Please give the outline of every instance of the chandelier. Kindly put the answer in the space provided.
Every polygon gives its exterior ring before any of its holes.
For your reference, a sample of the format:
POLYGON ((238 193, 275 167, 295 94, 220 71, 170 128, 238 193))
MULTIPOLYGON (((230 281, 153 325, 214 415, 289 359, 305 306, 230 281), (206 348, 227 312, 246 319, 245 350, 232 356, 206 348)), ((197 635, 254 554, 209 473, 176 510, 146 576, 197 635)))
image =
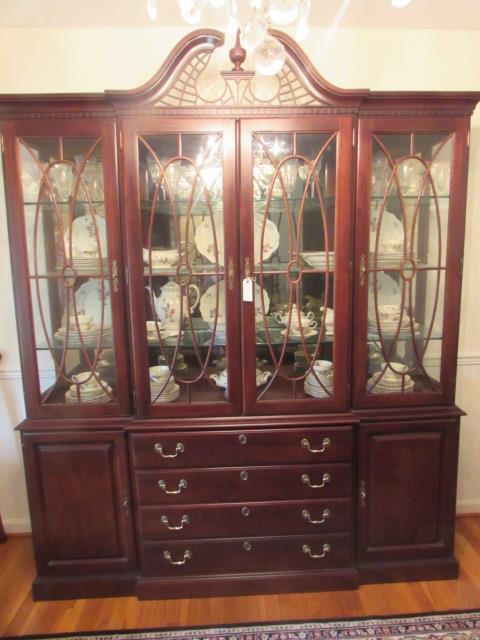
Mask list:
MULTIPOLYGON (((242 45, 252 56, 253 66, 256 72, 262 75, 271 76, 277 74, 283 67, 286 56, 285 50, 282 44, 268 33, 269 27, 274 26, 282 27, 293 26, 295 30, 295 39, 302 42, 308 34, 308 19, 311 7, 311 0, 246 0, 252 10, 252 14, 242 29, 242 45)), ((226 32, 233 36, 239 28, 238 0, 177 0, 182 17, 188 24, 197 25, 202 19, 204 10, 208 4, 217 9, 226 7, 228 21, 226 32)), ((147 11, 150 18, 155 21, 157 17, 157 0, 147 0, 147 11)), ((392 7, 402 8, 410 4, 411 0, 390 0, 392 7)), ((345 0, 335 22, 339 23, 351 0, 345 0)))
MULTIPOLYGON (((295 25, 295 38, 300 41, 305 39, 309 30, 307 22, 310 11, 311 0, 248 0, 252 13, 250 17, 242 29, 242 45, 252 56, 253 65, 256 72, 263 75, 276 75, 284 65, 286 54, 283 45, 277 40, 268 34, 269 26, 277 26, 281 27, 295 25)), ((226 32, 233 36, 239 27, 238 4, 237 0, 178 0, 180 11, 183 19, 189 24, 196 25, 201 21, 205 7, 209 4, 217 9, 226 6, 228 21, 226 32)), ((148 0, 147 8, 156 6, 155 0, 148 0)), ((149 15, 153 19, 152 15, 149 8, 149 15)))

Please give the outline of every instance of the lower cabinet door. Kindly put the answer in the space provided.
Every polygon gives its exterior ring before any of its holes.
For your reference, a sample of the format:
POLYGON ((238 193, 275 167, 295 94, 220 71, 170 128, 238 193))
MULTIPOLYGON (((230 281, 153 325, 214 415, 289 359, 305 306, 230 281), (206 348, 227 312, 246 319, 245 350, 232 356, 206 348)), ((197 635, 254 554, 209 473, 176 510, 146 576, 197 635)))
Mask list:
POLYGON ((135 565, 135 555, 124 434, 111 432, 66 432, 60 433, 23 434, 23 441, 32 525, 38 572, 44 575, 61 575, 78 573, 123 572, 132 570, 135 565))
POLYGON ((402 560, 419 559, 451 556, 453 552, 459 420, 455 419, 360 425, 359 432, 358 536, 358 561, 402 560))

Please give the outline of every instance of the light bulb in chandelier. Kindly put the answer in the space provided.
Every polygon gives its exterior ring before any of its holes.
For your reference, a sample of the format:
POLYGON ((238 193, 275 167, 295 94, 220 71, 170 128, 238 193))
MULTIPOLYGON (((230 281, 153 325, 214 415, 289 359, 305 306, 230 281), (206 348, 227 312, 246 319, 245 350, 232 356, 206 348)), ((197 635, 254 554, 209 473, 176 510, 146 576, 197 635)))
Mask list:
POLYGON ((391 0, 391 4, 396 8, 403 8, 410 4, 411 0, 391 0))
POLYGON ((209 0, 211 5, 215 8, 220 8, 225 5, 225 0, 209 0))
POLYGON ((268 24, 264 17, 256 11, 254 14, 246 24, 243 30, 242 39, 242 43, 247 51, 251 52, 261 44, 267 35, 268 24))
POLYGON ((152 21, 156 20, 158 15, 157 0, 147 0, 147 12, 148 16, 152 21))
POLYGON ((206 0, 179 0, 179 5, 182 17, 186 22, 193 25, 197 24, 201 21, 202 15, 204 9, 206 4, 206 0))
POLYGON ((284 47, 280 42, 271 36, 267 36, 264 40, 253 52, 253 64, 256 71, 262 75, 271 76, 277 74, 282 68, 285 62, 286 54, 284 47))
POLYGON ((268 17, 274 25, 283 26, 289 25, 293 23, 298 19, 299 9, 299 0, 270 0, 268 13, 268 17))
POLYGON ((298 18, 295 30, 295 36, 296 40, 301 41, 305 40, 308 34, 308 18, 310 13, 311 7, 311 0, 300 0, 299 8, 298 13, 298 18))

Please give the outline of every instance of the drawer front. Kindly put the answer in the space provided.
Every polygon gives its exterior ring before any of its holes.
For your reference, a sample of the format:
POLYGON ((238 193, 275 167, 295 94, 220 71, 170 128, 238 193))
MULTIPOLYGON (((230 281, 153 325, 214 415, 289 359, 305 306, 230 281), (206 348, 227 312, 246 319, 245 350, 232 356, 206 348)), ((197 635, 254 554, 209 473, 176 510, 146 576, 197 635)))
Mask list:
POLYGON ((140 546, 142 573, 146 576, 152 575, 173 576, 216 574, 223 573, 240 573, 266 571, 318 571, 328 568, 348 566, 350 559, 350 551, 351 543, 349 534, 333 534, 322 536, 302 536, 279 538, 254 538, 247 540, 219 540, 209 541, 195 540, 155 542, 143 542, 140 546))
POLYGON ((305 534, 318 534, 328 532, 349 532, 351 527, 351 498, 270 503, 227 504, 223 505, 147 506, 138 508, 139 533, 142 540, 168 539, 190 539, 197 538, 288 535, 305 534))
POLYGON ((334 428, 311 428, 241 431, 198 432, 182 433, 132 434, 131 441, 133 467, 137 469, 162 469, 192 467, 233 466, 263 464, 316 463, 327 461, 350 461, 352 457, 352 427, 336 427, 334 428))
POLYGON ((170 471, 135 471, 135 485, 137 504, 142 505, 260 501, 297 499, 302 500, 336 497, 349 497, 351 493, 351 465, 338 463, 317 465, 295 465, 272 467, 241 467, 226 469, 186 469, 170 471))

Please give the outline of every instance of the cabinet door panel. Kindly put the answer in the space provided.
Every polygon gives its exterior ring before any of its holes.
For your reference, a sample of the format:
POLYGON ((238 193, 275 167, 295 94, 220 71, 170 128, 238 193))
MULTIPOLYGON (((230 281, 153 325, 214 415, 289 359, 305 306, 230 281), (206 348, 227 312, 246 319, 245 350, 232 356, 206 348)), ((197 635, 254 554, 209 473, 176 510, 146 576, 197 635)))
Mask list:
POLYGON ((346 321, 350 312, 349 264, 351 248, 351 213, 352 144, 353 126, 351 118, 320 117, 314 120, 303 118, 275 120, 251 120, 242 122, 242 271, 247 291, 243 298, 243 332, 245 363, 244 380, 245 408, 248 413, 289 413, 338 410, 346 407, 349 341, 346 321))
POLYGON ((138 412, 142 415, 169 416, 227 415, 240 412, 241 381, 238 369, 231 365, 239 359, 239 292, 237 258, 237 218, 235 208, 235 176, 234 121, 142 118, 123 123, 125 173, 130 175, 125 194, 129 240, 127 247, 129 261, 135 379, 138 412))
POLYGON ((15 281, 15 291, 21 341, 27 408, 31 417, 95 417, 127 414, 129 407, 126 360, 122 266, 115 152, 115 130, 113 122, 103 120, 61 121, 52 120, 41 124, 20 121, 5 124, 5 171, 11 241, 16 250, 12 253, 15 281))
POLYGON ((444 404, 453 402, 455 383, 455 359, 457 344, 462 250, 464 226, 468 120, 460 118, 438 120, 406 119, 401 122, 389 119, 369 119, 361 122, 357 214, 359 218, 356 257, 356 309, 354 399, 356 406, 371 406, 444 404))
POLYGON ((33 527, 35 533, 37 561, 40 573, 61 574, 67 571, 74 573, 127 570, 133 566, 134 558, 131 515, 128 505, 129 497, 124 439, 123 434, 82 433, 53 435, 24 435, 26 467, 33 527))
POLYGON ((363 425, 360 430, 359 558, 363 560, 372 559, 401 559, 447 555, 452 552, 456 478, 456 462, 458 427, 456 421, 439 421, 430 423, 363 425))

